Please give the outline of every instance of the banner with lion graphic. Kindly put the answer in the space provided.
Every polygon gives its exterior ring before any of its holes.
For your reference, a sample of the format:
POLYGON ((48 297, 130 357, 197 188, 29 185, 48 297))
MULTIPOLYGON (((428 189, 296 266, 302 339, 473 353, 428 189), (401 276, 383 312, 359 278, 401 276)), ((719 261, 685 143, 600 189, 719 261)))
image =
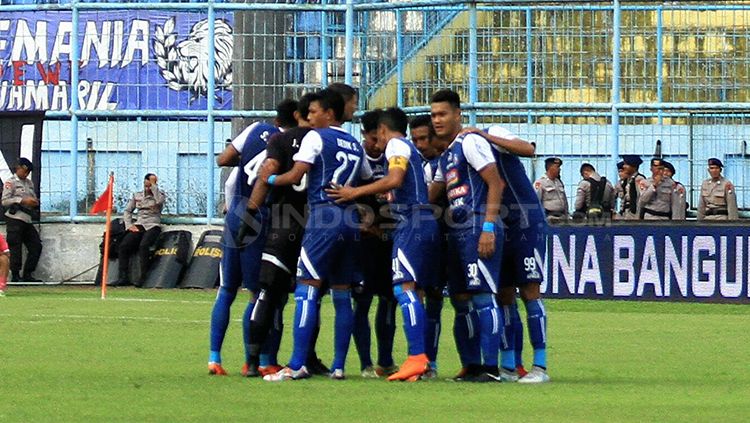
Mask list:
POLYGON ((0 111, 69 110, 72 93, 77 93, 80 110, 148 109, 169 110, 206 109, 209 94, 215 99, 215 109, 228 110, 232 108, 232 79, 233 17, 232 13, 217 13, 215 23, 215 91, 208 94, 208 21, 205 14, 190 12, 119 11, 115 12, 84 12, 80 14, 78 30, 73 32, 70 12, 11 12, 0 15, 0 111), (78 87, 71 91, 71 38, 76 31, 80 50, 80 70, 78 87))

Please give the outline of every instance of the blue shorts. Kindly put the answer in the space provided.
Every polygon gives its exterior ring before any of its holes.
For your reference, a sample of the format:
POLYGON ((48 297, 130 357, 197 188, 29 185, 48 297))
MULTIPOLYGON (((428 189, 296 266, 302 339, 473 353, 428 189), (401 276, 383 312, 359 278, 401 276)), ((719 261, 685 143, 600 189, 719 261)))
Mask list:
POLYGON ((435 262, 440 252, 440 235, 437 222, 434 218, 431 210, 430 209, 415 210, 413 214, 399 217, 399 222, 393 234, 392 265, 392 281, 394 285, 406 282, 415 282, 419 288, 424 289, 438 285, 439 272, 435 262))
POLYGON ((535 283, 540 284, 543 280, 542 264, 546 255, 546 240, 547 226, 545 221, 523 226, 512 223, 505 228, 505 242, 502 259, 502 273, 505 287, 514 287, 529 283, 535 283))
POLYGON ((503 256, 504 231, 501 225, 495 225, 495 252, 490 258, 480 258, 478 252, 478 244, 482 227, 480 221, 472 227, 459 229, 455 228, 449 232, 448 243, 448 286, 450 294, 471 293, 497 293, 501 282, 501 260, 503 256))
POLYGON ((362 281, 361 269, 358 262, 360 257, 359 226, 359 217, 354 207, 343 208, 331 205, 319 205, 311 208, 306 226, 297 267, 297 280, 317 280, 324 281, 326 285, 352 285, 362 281))
MULTIPOLYGON (((261 223, 261 227, 258 236, 251 240, 248 238, 249 244, 237 246, 235 241, 242 219, 235 213, 227 213, 222 239, 221 280, 221 286, 225 288, 235 290, 243 287, 251 291, 257 291, 261 258, 266 239, 267 225, 261 223)), ((261 209, 258 221, 267 223, 267 209, 261 209)))

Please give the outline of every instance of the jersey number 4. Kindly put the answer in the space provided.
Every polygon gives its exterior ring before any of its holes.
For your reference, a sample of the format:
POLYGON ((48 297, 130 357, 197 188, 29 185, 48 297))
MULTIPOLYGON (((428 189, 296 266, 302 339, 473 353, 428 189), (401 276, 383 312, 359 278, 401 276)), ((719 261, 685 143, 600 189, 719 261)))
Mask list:
MULTIPOLYGON (((243 169, 248 176, 247 183, 248 185, 252 186, 264 161, 267 155, 266 149, 254 157, 245 165, 243 169)), ((306 190, 307 186, 307 175, 305 174, 301 180, 299 184, 293 185, 292 188, 296 191, 301 192, 306 190)))

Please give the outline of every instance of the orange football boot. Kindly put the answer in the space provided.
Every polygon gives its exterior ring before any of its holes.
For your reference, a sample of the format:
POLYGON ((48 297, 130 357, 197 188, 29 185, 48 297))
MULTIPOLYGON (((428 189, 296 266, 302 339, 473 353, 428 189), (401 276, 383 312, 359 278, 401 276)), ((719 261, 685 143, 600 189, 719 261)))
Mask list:
POLYGON ((429 368, 429 360, 425 354, 415 355, 409 356, 402 366, 400 366, 400 370, 388 377, 388 381, 403 380, 407 380, 411 379, 418 380, 414 378, 423 375, 429 368))

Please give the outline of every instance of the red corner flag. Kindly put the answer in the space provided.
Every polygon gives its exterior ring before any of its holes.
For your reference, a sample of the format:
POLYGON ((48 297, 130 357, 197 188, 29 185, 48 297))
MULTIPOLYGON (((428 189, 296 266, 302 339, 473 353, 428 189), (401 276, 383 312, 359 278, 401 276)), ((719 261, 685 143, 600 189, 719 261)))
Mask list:
POLYGON ((106 211, 111 207, 111 199, 113 183, 113 176, 110 176, 109 182, 106 189, 102 195, 94 202, 90 211, 90 214, 95 214, 106 211))
POLYGON ((90 211, 90 214, 95 214, 106 210, 106 216, 105 235, 102 269, 101 298, 105 299, 106 295, 110 241, 111 221, 111 215, 113 204, 113 188, 114 180, 113 173, 110 173, 109 180, 107 187, 103 194, 99 197, 93 205, 90 211))

